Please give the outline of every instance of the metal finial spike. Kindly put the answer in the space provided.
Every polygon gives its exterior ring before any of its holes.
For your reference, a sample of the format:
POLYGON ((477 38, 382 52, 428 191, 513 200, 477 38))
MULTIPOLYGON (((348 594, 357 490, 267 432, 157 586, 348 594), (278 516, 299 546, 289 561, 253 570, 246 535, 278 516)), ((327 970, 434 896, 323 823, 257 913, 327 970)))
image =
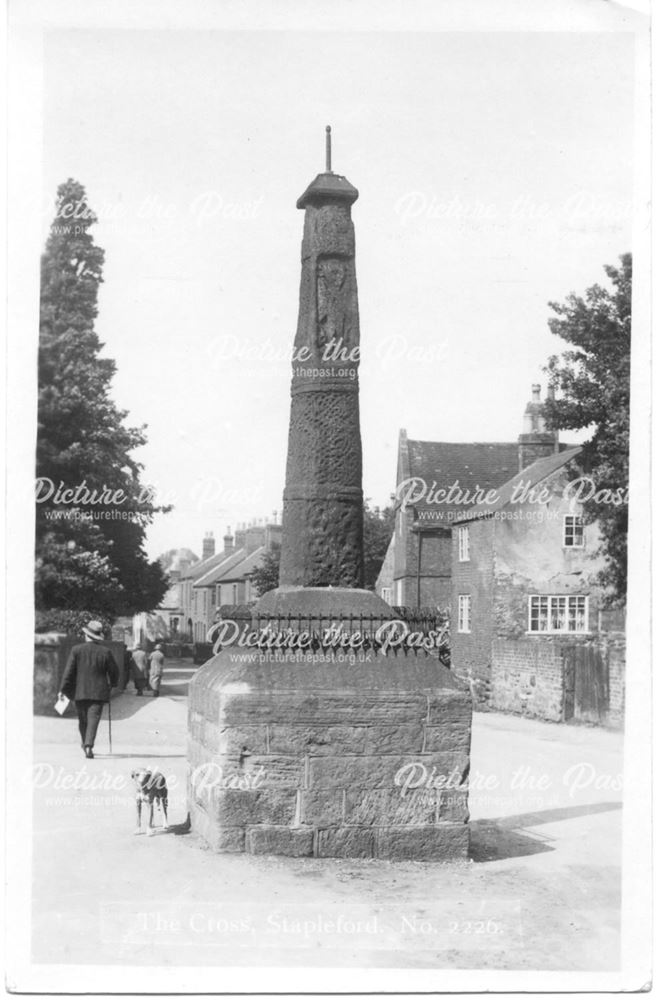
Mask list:
POLYGON ((332 173, 331 162, 331 126, 327 124, 326 129, 326 173, 332 173))

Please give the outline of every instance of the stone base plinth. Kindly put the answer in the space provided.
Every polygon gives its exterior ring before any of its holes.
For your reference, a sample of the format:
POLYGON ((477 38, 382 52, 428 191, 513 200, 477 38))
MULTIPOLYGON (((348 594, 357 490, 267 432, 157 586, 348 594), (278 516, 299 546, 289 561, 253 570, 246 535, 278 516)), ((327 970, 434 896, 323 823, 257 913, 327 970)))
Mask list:
POLYGON ((434 656, 369 652, 344 659, 316 653, 260 653, 234 646, 221 652, 200 668, 189 687, 188 795, 192 828, 216 851, 308 857, 339 857, 437 861, 465 858, 468 850, 467 797, 472 705, 468 691, 434 656))

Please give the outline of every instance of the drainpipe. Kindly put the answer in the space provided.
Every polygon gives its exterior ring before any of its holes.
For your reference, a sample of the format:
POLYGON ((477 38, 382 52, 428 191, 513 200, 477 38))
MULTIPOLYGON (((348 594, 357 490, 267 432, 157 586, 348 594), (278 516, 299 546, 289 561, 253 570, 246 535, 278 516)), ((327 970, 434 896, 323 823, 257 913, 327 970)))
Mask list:
POLYGON ((422 544, 422 532, 419 530, 418 537, 417 569, 417 608, 421 608, 421 566, 422 544))

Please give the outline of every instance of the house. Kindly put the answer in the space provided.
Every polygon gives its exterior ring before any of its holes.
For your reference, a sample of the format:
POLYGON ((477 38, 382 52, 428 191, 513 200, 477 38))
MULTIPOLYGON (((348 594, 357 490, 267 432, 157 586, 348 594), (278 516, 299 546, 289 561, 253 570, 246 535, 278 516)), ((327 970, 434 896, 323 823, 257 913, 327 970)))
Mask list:
POLYGON ((281 523, 272 522, 253 522, 249 525, 241 525, 232 536, 230 527, 224 537, 222 552, 190 568, 186 581, 186 609, 188 628, 195 642, 204 642, 209 629, 216 619, 219 606, 251 604, 257 596, 251 580, 253 573, 261 563, 266 553, 281 542, 281 523))
POLYGON ((403 429, 399 437, 395 503, 395 530, 382 568, 376 583, 376 592, 394 606, 449 608, 452 591, 452 524, 466 510, 490 491, 501 486, 537 458, 555 453, 561 449, 556 432, 548 431, 543 420, 540 384, 532 385, 532 397, 524 412, 522 432, 516 442, 456 443, 411 440, 403 429))
POLYGON ((167 554, 169 558, 163 568, 169 579, 169 586, 158 608, 151 612, 144 612, 134 615, 132 621, 132 640, 135 645, 150 640, 170 638, 185 634, 182 599, 181 578, 187 571, 191 563, 197 561, 198 557, 189 549, 177 549, 167 554))
POLYGON ((189 640, 195 640, 194 622, 203 609, 197 609, 193 589, 194 581, 222 562, 227 557, 224 552, 216 554, 215 549, 215 539, 212 532, 207 532, 203 540, 202 559, 188 566, 181 574, 179 583, 183 625, 182 630, 189 640))
POLYGON ((452 523, 451 596, 452 669, 469 682, 475 700, 500 709, 557 721, 572 719, 620 724, 623 712, 625 646, 622 617, 605 610, 597 576, 604 566, 597 523, 584 523, 579 486, 586 481, 580 468, 580 446, 542 457, 503 484, 489 502, 482 499, 452 523))

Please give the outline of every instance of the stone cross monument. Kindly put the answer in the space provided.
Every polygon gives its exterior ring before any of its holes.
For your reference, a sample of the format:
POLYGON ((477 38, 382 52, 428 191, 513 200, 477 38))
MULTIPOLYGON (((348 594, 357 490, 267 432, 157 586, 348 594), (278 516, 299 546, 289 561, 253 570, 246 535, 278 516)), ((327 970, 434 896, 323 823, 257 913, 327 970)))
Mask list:
POLYGON ((350 206, 358 199, 358 192, 345 178, 331 172, 330 125, 326 130, 326 172, 317 176, 297 202, 297 207, 305 211, 298 325, 295 339, 288 452, 283 507, 283 530, 280 585, 310 587, 330 586, 363 587, 363 497, 358 375, 360 341, 355 256, 355 238, 350 206))
POLYGON ((189 686, 188 797, 192 829, 216 851, 300 856, 440 860, 466 857, 468 847, 467 804, 472 702, 467 688, 439 661, 434 634, 417 632, 373 592, 363 589, 362 466, 357 375, 360 343, 352 206, 359 194, 346 178, 332 172, 329 127, 326 132, 326 171, 315 178, 296 204, 305 211, 298 325, 295 339, 279 587, 261 597, 254 608, 252 626, 239 635, 232 622, 218 623, 209 636, 219 650, 197 673, 189 686), (228 627, 234 645, 222 645, 228 627))

